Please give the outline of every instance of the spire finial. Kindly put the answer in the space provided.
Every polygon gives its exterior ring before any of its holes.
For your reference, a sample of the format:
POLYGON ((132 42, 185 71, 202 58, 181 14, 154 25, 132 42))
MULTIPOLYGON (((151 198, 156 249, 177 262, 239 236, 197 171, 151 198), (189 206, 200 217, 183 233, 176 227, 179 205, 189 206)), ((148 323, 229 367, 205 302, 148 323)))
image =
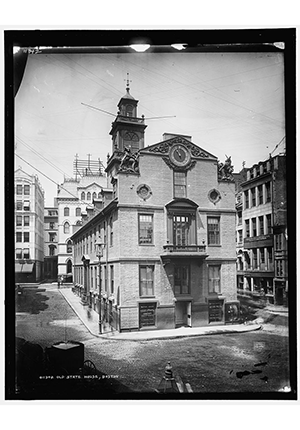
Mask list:
POLYGON ((131 80, 129 80, 129 73, 127 72, 126 87, 127 92, 129 92, 130 88, 129 86, 130 84, 129 83, 133 81, 131 80))

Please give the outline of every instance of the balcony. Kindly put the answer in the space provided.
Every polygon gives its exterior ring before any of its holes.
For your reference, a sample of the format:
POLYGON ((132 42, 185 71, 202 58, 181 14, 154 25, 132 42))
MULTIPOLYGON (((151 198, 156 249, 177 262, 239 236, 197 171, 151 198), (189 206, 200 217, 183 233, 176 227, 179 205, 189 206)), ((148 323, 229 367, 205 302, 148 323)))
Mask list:
POLYGON ((164 251, 161 255, 162 261, 166 263, 168 262, 163 260, 169 260, 173 258, 205 258, 209 255, 206 252, 206 246, 204 245, 178 245, 168 244, 163 246, 164 251))

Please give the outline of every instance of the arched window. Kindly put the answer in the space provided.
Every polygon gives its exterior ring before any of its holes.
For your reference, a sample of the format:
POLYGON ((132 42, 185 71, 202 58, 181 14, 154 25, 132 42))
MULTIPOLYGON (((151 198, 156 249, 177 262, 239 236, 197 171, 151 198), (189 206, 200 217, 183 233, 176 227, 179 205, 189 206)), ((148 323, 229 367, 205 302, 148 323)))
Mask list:
POLYGON ((82 192, 81 195, 81 200, 85 200, 85 192, 82 192))
POLYGON ((64 210, 64 216, 69 216, 70 212, 69 207, 65 207, 64 210))
POLYGON ((91 194, 89 191, 87 194, 87 200, 91 201, 89 200, 91 200, 91 194))
POLYGON ((72 262, 73 261, 69 260, 67 262, 67 274, 71 274, 72 272, 72 262))
POLYGON ((69 234, 70 230, 70 224, 67 222, 65 222, 64 227, 64 234, 69 234))
POLYGON ((93 192, 92 197, 94 199, 98 198, 97 197, 97 196, 96 192, 93 192))
POLYGON ((67 253, 72 253, 72 242, 73 241, 69 240, 67 242, 67 253))
POLYGON ((98 199, 101 199, 101 192, 99 192, 98 195, 98 199))
POLYGON ((77 207, 79 208, 76 208, 76 216, 81 216, 81 208, 77 207))
POLYGON ((133 115, 133 111, 134 107, 131 105, 127 105, 126 108, 126 116, 132 117, 133 115))
POLYGON ((49 256, 53 256, 55 255, 55 251, 56 247, 55 245, 49 245, 49 256))
POLYGON ((130 132, 132 131, 128 132, 125 132, 124 137, 124 148, 128 148, 129 149, 133 152, 137 152, 139 149, 139 139, 138 135, 134 132, 130 132))

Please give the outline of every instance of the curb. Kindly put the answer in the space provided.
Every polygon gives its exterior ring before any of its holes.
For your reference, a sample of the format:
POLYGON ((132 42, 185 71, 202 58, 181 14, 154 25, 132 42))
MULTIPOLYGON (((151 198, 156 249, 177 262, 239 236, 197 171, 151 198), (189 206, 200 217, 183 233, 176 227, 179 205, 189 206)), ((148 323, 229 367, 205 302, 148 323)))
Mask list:
POLYGON ((114 338, 114 332, 106 334, 101 334, 95 333, 90 329, 89 325, 85 322, 72 304, 68 299, 62 292, 61 289, 57 289, 87 329, 92 335, 96 337, 104 340, 125 341, 132 341, 134 342, 143 341, 162 340, 173 339, 202 336, 208 335, 223 334, 243 333, 258 330, 262 328, 262 324, 242 325, 241 323, 241 330, 234 329, 232 330, 225 330, 221 328, 216 330, 208 330, 202 333, 180 334, 175 335, 171 336, 163 336, 143 337, 134 338, 128 337, 124 334, 122 338, 118 337, 119 333, 114 338))

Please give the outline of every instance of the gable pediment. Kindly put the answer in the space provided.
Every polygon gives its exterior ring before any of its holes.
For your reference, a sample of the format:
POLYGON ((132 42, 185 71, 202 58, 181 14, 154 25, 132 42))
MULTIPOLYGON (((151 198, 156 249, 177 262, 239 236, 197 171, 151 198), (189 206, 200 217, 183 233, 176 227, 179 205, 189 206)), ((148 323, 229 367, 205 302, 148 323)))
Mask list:
POLYGON ((82 185, 78 187, 78 190, 81 191, 91 191, 95 189, 95 188, 99 190, 100 192, 103 188, 103 187, 95 182, 94 182, 92 183, 91 183, 87 185, 82 185))
POLYGON ((171 138, 149 146, 140 150, 140 154, 148 153, 155 154, 168 155, 173 145, 180 144, 184 146, 190 150, 192 158, 212 160, 216 161, 217 157, 185 138, 180 136, 175 137, 171 138))

